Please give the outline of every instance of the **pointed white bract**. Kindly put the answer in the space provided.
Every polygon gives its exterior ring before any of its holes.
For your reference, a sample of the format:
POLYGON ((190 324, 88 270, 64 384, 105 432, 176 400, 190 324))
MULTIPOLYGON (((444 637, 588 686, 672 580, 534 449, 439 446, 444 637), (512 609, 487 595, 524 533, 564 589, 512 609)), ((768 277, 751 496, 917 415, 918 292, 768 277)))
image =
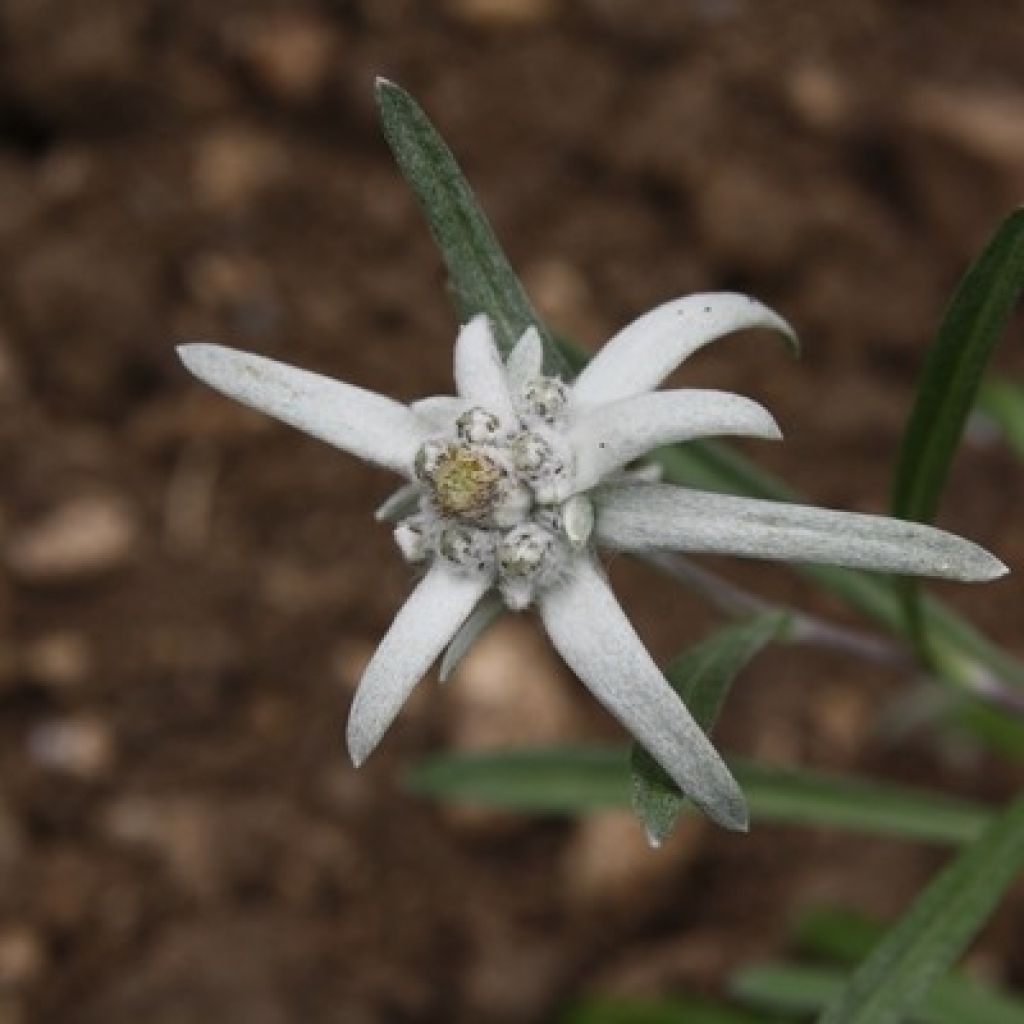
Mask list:
POLYGON ((178 353, 186 367, 197 377, 221 393, 359 457, 405 475, 411 475, 414 457, 425 436, 424 427, 407 407, 391 399, 315 373, 289 366, 267 358, 206 343, 192 343, 179 346, 178 353))
POLYGON ((1002 562, 974 543, 936 528, 888 517, 845 512, 780 502, 710 493, 664 485, 614 486, 596 495, 598 542, 616 550, 635 551, 658 549, 838 565, 858 569, 977 582, 994 580, 1009 571, 1002 562))
POLYGON ((507 362, 508 389, 512 395, 520 395, 528 384, 542 375, 543 359, 543 348, 539 333, 535 327, 530 327, 523 334, 509 355, 507 362))
POLYGON ((438 563, 432 567, 402 607, 364 672, 351 707, 347 730, 348 749, 354 764, 360 765, 377 745, 413 689, 462 625, 487 589, 487 583, 478 577, 454 574, 446 565, 438 563))
POLYGON ((465 656, 484 632, 499 619, 506 606, 497 592, 491 592, 483 597, 449 643, 442 658, 438 674, 440 683, 447 682, 465 656))
POLYGON ((574 491, 588 490, 615 471, 655 448, 674 443, 712 436, 745 436, 780 440, 781 433, 773 417, 763 406, 745 397, 729 393, 705 390, 678 390, 644 394, 600 405, 579 415, 570 432, 570 442, 576 457, 574 491))
POLYGON ((666 770, 676 783, 717 822, 728 829, 746 830, 748 821, 743 794, 714 748, 651 658, 622 611, 603 576, 588 558, 579 558, 568 581, 541 594, 538 603, 542 620, 556 650, 596 697, 666 770))
POLYGON ((454 367, 457 394, 470 405, 482 407, 504 419, 512 417, 512 408, 505 370, 498 352, 487 317, 481 314, 476 316, 460 330, 456 343, 454 367))
POLYGON ((983 549, 943 531, 885 518, 700 492, 658 484, 656 475, 626 465, 660 445, 717 434, 778 439, 778 427, 766 409, 745 397, 714 391, 683 390, 651 393, 688 355, 725 334, 747 328, 769 328, 795 341, 791 328, 773 312, 746 296, 725 293, 693 296, 661 306, 618 333, 572 384, 544 375, 541 339, 534 327, 525 332, 503 365, 486 316, 476 316, 460 330, 455 349, 456 396, 434 396, 407 407, 379 395, 260 357, 205 344, 181 346, 180 356, 193 373, 226 395, 411 479, 378 509, 377 519, 394 523, 394 540, 407 560, 424 565, 425 573, 368 664, 353 702, 348 725, 349 751, 357 766, 374 749, 415 685, 446 646, 442 679, 505 605, 516 611, 536 602, 555 647, 599 701, 633 734, 684 792, 725 828, 744 829, 747 819, 742 795, 723 762, 650 658, 619 607, 595 561, 595 545, 631 552, 662 548, 785 560, 815 561, 875 570, 972 580, 995 579, 1006 567, 983 549))
POLYGON ((695 351, 722 337, 744 329, 763 328, 782 333, 796 348, 796 334, 785 320, 755 299, 736 293, 707 293, 692 295, 663 304, 631 323, 611 339, 579 374, 573 386, 574 398, 582 406, 612 401, 654 390, 695 351))

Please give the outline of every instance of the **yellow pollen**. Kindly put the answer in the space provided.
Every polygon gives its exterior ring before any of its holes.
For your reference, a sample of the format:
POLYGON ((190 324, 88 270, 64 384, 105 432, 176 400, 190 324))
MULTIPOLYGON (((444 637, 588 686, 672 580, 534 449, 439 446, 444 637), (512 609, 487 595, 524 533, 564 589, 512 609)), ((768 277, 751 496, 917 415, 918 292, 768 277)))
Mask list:
POLYGON ((451 445, 440 456, 429 478, 435 498, 443 514, 473 519, 484 517, 492 510, 501 474, 499 467, 486 455, 463 446, 451 445))

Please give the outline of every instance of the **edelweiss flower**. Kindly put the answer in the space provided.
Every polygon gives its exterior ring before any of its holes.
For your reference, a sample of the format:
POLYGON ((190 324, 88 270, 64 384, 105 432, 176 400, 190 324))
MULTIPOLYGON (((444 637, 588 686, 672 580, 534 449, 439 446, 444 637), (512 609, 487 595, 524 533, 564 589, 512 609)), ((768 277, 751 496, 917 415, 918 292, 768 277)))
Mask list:
POLYGON ((178 352, 193 374, 224 394, 405 477, 407 482, 377 515, 397 522, 394 536, 403 555, 426 570, 367 666, 349 714, 348 751, 357 767, 372 752, 421 677, 448 644, 468 644, 497 591, 512 610, 534 603, 554 646, 581 680, 695 802, 726 827, 746 828, 744 797, 723 762, 647 652, 613 596, 594 551, 598 545, 617 551, 664 549, 826 563, 889 572, 974 580, 993 579, 1007 570, 996 558, 966 540, 929 527, 896 520, 666 486, 625 467, 657 446, 716 434, 779 439, 778 427, 764 407, 739 395, 707 390, 654 391, 686 357, 709 342, 736 330, 761 326, 794 336, 782 318, 754 300, 736 294, 707 294, 672 300, 616 334, 571 385, 542 374, 542 344, 535 329, 526 330, 503 366, 486 316, 477 316, 461 329, 454 351, 456 397, 432 397, 408 406, 344 383, 264 358, 209 344, 184 344, 178 352))

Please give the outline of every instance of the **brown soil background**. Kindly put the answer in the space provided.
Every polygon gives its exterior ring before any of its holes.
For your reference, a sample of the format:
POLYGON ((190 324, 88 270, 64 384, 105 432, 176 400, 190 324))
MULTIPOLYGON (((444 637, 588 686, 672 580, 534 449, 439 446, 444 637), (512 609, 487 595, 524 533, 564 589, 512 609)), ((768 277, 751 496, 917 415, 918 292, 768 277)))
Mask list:
MULTIPOLYGON (((767 338, 737 338, 694 360, 679 380, 753 394, 775 411, 788 440, 755 453, 818 503, 881 511, 924 348, 955 282, 996 223, 1024 193, 1024 5, 1018 2, 811 3, 776 0, 454 0, 440 5, 398 0, 3 0, 0 7, 0 689, 0 1018, 2 1023, 546 1021, 576 993, 716 992, 735 965, 781 953, 796 909, 827 901, 896 914, 943 856, 927 847, 770 826, 736 838, 694 824, 657 855, 621 815, 547 823, 439 807, 402 792, 402 772, 430 750, 617 735, 521 616, 494 634, 447 689, 426 681, 368 767, 353 773, 340 745, 344 714, 360 669, 409 587, 409 573, 369 514, 390 488, 386 475, 228 403, 192 381, 174 359, 173 341, 210 336, 408 399, 448 388, 453 323, 436 254, 376 127, 371 80, 384 73, 417 94, 454 147, 538 304, 554 324, 593 346, 654 304, 697 289, 742 288, 784 312, 804 336, 805 359, 794 364, 767 338)), ((790 648, 772 652, 738 685, 719 734, 725 748, 769 760, 854 771, 1000 800, 1022 782, 1020 767, 919 732, 888 739, 884 727, 914 681, 827 653, 790 648)), ((1024 565, 1024 474, 1004 449, 982 436, 957 467, 942 522, 1024 565)), ((696 600, 623 563, 613 573, 625 606, 659 658, 686 647, 715 621, 696 600)), ((991 587, 942 589, 978 623, 1020 655, 1021 572, 991 587)), ((1010 985, 1024 983, 1023 905, 1018 891, 970 958, 974 968, 1010 985)), ((761 592, 837 616, 843 612, 775 567, 722 566, 761 592)), ((1024 376, 1019 319, 999 362, 1024 376)))

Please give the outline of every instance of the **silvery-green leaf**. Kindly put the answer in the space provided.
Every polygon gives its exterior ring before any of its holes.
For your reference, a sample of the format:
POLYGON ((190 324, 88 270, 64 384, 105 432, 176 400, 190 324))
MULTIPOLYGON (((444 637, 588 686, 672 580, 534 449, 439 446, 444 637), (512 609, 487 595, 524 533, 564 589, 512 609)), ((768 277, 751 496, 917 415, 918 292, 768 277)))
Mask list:
POLYGON ((347 729, 347 744, 353 763, 358 767, 375 748, 414 688, 471 612, 489 585, 483 578, 455 574, 442 563, 435 563, 401 608, 364 672, 351 707, 347 729))
POLYGON ((438 677, 442 683, 447 682, 461 661, 480 637, 501 615, 505 610, 504 603, 497 594, 491 592, 482 597, 476 607, 456 633, 449 644, 442 659, 438 677))
POLYGON ((500 351, 507 356, 525 330, 536 326, 543 342, 546 373, 568 377, 568 368, 513 271, 471 189, 449 149, 418 104, 405 90, 384 79, 377 79, 376 92, 384 134, 402 172, 419 200, 449 273, 462 321, 482 312, 490 315, 500 351))
POLYGON ((795 332, 780 316, 750 297, 734 293, 707 293, 687 296, 661 305, 630 324, 607 342, 580 373, 573 385, 574 400, 582 406, 612 401, 651 391, 659 386, 683 361, 700 348, 726 335, 748 328, 764 328, 781 333, 796 351, 798 347, 795 332))
POLYGON ((602 574, 587 558, 579 557, 566 584, 543 591, 537 599, 542 620, 555 648, 593 694, 649 752, 675 783, 717 823, 733 830, 745 830, 748 822, 744 796, 721 758, 660 672, 626 618, 602 574))
POLYGON ((388 398, 342 382, 260 356, 206 343, 192 343, 179 346, 178 353, 186 367, 197 377, 218 391, 256 410, 276 418, 334 446, 407 476, 411 475, 414 456, 424 437, 423 425, 407 407, 388 398))
POLYGON ((570 432, 570 443, 576 455, 574 491, 587 491, 608 475, 652 449, 675 442, 716 435, 736 435, 772 439, 781 439, 781 433, 771 414, 757 402, 736 394, 704 389, 681 389, 643 394, 597 406, 578 414, 570 432))
POLYGON ((664 549, 791 561, 815 562, 894 573, 932 576, 968 581, 992 580, 1006 573, 1006 567, 988 552, 967 540, 934 528, 885 517, 696 491, 665 485, 608 486, 595 493, 596 538, 611 548, 632 551, 664 549))
MULTIPOLYGON (((739 674, 761 650, 784 632, 788 619, 784 613, 769 612, 764 614, 723 627, 671 662, 665 669, 665 676, 704 732, 710 735, 731 685, 739 674)), ((637 744, 632 751, 632 776, 633 808, 643 823, 652 845, 658 846, 670 834, 686 805, 686 797, 643 748, 637 744)))

